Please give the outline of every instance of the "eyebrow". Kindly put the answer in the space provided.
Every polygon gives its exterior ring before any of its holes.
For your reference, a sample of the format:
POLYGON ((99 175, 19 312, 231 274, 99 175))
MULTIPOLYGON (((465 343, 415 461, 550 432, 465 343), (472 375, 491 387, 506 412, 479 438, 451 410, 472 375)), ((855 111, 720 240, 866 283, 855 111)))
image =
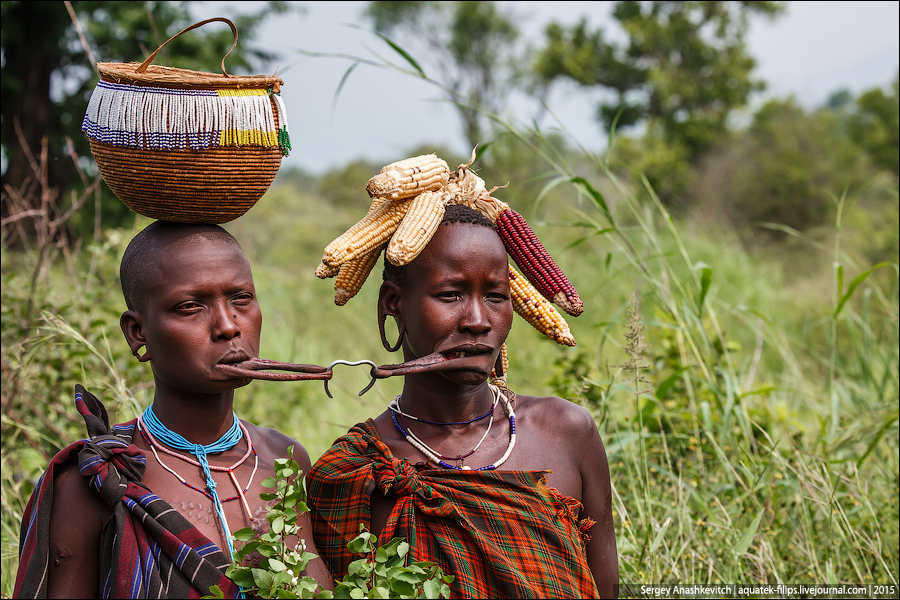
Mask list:
MULTIPOLYGON (((159 285, 147 287, 148 292, 152 289, 167 286, 159 296, 165 300, 171 300, 173 296, 189 295, 193 297, 207 297, 213 295, 218 295, 219 290, 211 294, 204 290, 198 290, 197 286, 193 283, 188 283, 184 285, 174 285, 168 282, 161 282, 159 285)), ((223 284, 225 294, 232 294, 252 290, 255 294, 255 284, 251 277, 244 281, 237 281, 233 280, 223 284)))

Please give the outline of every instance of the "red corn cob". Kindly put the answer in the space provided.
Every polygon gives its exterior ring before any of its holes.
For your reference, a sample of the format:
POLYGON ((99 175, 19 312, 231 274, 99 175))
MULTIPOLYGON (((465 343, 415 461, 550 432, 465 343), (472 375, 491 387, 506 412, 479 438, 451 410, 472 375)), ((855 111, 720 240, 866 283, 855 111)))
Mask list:
POLYGON ((500 213, 496 220, 497 230, 508 252, 525 276, 545 298, 559 306, 569 315, 578 316, 583 313, 583 304, 574 287, 546 250, 533 231, 522 216, 511 208, 507 208, 500 213))

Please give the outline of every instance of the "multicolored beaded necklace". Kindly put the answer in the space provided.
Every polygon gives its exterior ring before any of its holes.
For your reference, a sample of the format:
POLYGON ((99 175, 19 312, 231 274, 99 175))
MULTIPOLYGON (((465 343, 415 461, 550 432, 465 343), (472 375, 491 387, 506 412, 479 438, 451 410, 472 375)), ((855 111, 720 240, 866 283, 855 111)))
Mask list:
MULTIPOLYGON (((442 467, 457 470, 474 470, 468 466, 455 466, 444 461, 447 460, 460 460, 473 454, 485 439, 493 421, 493 410, 491 414, 491 423, 482 438, 473 450, 467 454, 456 457, 449 457, 441 455, 429 447, 425 443, 415 436, 409 428, 404 429, 397 420, 398 411, 394 411, 392 402, 391 414, 394 425, 407 442, 421 452, 432 462, 442 467)), ((515 423, 515 415, 511 403, 506 394, 502 393, 498 387, 488 384, 495 398, 493 405, 495 407, 498 398, 502 399, 509 415, 510 423, 510 440, 507 450, 499 460, 492 464, 474 469, 478 471, 494 470, 506 462, 514 448, 516 440, 515 423)), ((394 401, 399 405, 399 395, 394 401)), ((400 413, 402 419, 404 414, 400 413)))
MULTIPOLYGON (((462 467, 463 460, 475 453, 487 437, 492 427, 494 417, 493 413, 498 401, 496 396, 492 404, 489 423, 481 439, 471 451, 465 454, 452 457, 442 455, 438 455, 440 459, 449 460, 455 460, 458 467, 462 467)), ((411 429, 405 421, 405 414, 398 410, 394 410, 392 406, 392 417, 396 425, 397 422, 395 414, 399 414, 404 427, 408 432, 410 437, 417 442, 424 445, 422 441, 412 433, 411 429)), ((399 404, 399 395, 395 398, 395 402, 399 404)))
MULTIPOLYGON (((194 444, 168 428, 158 419, 149 405, 138 419, 139 426, 146 434, 156 456, 155 446, 172 455, 201 468, 206 479, 206 485, 223 529, 231 559, 234 555, 234 544, 221 501, 216 491, 217 484, 212 477, 211 470, 228 472, 238 491, 248 515, 250 511, 240 486, 233 473, 233 469, 244 462, 251 452, 255 453, 249 433, 233 412, 233 422, 231 428, 217 441, 207 445, 194 444), (247 441, 248 450, 238 462, 230 467, 221 467, 209 465, 207 454, 220 453, 231 449, 245 437, 247 441), (171 451, 154 439, 158 439, 171 448, 188 452, 197 457, 197 461, 171 451)), ((179 479, 188 486, 194 488, 176 474, 179 479)))
MULTIPOLYGON (((183 477, 162 461, 157 452, 157 447, 162 451, 194 465, 199 466, 197 462, 167 449, 152 437, 142 424, 142 420, 139 420, 139 432, 150 447, 158 463, 186 486, 204 495, 212 501, 212 495, 206 491, 190 484, 183 477)), ((236 499, 241 499, 248 517, 252 518, 252 514, 243 494, 247 492, 255 477, 258 467, 258 453, 247 435, 249 447, 254 456, 254 468, 246 486, 245 485, 242 491, 232 472, 247 460, 250 451, 230 467, 222 467, 210 466, 211 470, 228 471, 234 482, 239 494, 220 500, 223 504, 236 499)))

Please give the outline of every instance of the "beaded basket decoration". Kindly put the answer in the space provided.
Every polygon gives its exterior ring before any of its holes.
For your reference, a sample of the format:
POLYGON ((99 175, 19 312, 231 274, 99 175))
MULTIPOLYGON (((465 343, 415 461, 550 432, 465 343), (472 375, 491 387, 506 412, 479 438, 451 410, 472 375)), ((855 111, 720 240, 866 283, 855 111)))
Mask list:
POLYGON ((165 42, 142 63, 97 63, 101 78, 91 96, 82 127, 90 142, 92 154, 107 185, 128 208, 150 218, 193 223, 224 223, 242 216, 261 198, 271 184, 290 145, 286 112, 280 94, 281 78, 267 76, 228 76, 222 58, 222 75, 149 64, 165 44, 181 34, 216 20, 228 23, 234 34, 233 50, 237 42, 237 30, 230 20, 218 17, 191 25, 165 42))

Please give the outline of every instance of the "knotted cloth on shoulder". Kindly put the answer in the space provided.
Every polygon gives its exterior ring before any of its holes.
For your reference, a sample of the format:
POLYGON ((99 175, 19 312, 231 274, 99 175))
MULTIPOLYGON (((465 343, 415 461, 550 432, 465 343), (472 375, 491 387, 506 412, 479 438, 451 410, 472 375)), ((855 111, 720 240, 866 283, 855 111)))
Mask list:
POLYGON ((43 598, 47 596, 50 553, 50 519, 54 495, 54 475, 77 461, 80 474, 112 511, 112 516, 102 530, 99 559, 101 578, 99 596, 105 598, 197 598, 209 594, 210 585, 219 585, 226 598, 240 597, 240 588, 223 574, 230 561, 216 545, 203 535, 180 514, 141 483, 146 465, 146 456, 132 443, 137 420, 110 427, 106 409, 98 399, 79 385, 76 389, 75 400, 77 409, 85 421, 89 437, 67 447, 55 456, 39 481, 25 509, 20 535, 18 572, 13 596, 19 598, 43 598))

